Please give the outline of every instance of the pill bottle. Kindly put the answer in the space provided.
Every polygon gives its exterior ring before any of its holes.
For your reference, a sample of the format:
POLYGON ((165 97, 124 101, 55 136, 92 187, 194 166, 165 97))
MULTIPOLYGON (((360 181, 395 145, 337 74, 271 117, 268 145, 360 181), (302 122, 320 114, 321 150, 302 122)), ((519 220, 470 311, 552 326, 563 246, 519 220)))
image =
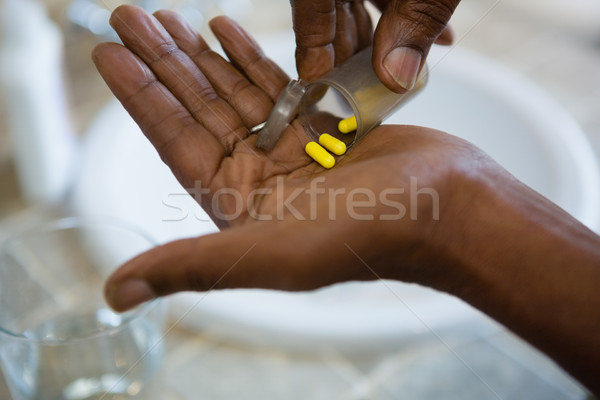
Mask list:
POLYGON ((323 133, 327 133, 344 142, 348 149, 384 120, 388 116, 422 89, 425 85, 428 78, 427 66, 424 66, 413 88, 402 95, 394 92, 385 87, 376 75, 372 67, 372 47, 369 46, 313 83, 308 84, 298 106, 298 113, 300 121, 311 140, 318 142, 318 137, 323 133), (341 133, 338 129, 338 122, 353 116, 356 118, 356 130, 345 134, 341 133))

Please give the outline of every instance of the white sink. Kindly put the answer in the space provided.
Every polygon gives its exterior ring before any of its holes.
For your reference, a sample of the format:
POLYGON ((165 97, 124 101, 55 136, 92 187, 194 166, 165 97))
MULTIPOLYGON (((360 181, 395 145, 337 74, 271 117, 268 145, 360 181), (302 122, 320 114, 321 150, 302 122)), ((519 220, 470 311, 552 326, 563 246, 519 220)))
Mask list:
MULTIPOLYGON (((597 162, 585 137, 574 121, 551 100, 525 80, 493 62, 463 50, 435 49, 429 58, 431 78, 427 88, 410 104, 390 118, 388 122, 429 126, 463 137, 481 147, 518 178, 558 204, 591 228, 598 229, 600 221, 600 180, 597 162)), ((331 348, 350 351, 374 351, 400 345, 419 334, 441 330, 483 316, 458 299, 414 285, 383 281, 367 283, 346 283, 310 293, 288 293, 260 290, 235 290, 179 294, 172 298, 172 314, 184 324, 226 338, 255 344, 297 349, 331 348)), ((87 135, 83 160, 73 198, 78 214, 115 217, 143 227, 161 243, 180 238, 205 234, 217 230, 204 213, 185 193, 139 130, 118 103, 112 102, 97 118, 87 135)), ((293 39, 288 33, 260 40, 268 54, 294 77, 293 39)))

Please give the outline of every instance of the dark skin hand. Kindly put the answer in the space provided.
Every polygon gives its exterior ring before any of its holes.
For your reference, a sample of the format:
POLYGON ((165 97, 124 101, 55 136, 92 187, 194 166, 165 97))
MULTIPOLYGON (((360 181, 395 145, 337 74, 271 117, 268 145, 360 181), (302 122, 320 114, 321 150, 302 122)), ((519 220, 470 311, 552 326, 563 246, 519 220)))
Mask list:
POLYGON ((296 36, 296 59, 299 76, 310 83, 344 61, 360 50, 373 43, 373 68, 382 83, 393 91, 401 93, 412 88, 433 43, 448 45, 452 43, 454 35, 448 23, 460 0, 370 0, 382 13, 373 35, 372 25, 363 0, 291 0, 294 28, 296 36))
POLYGON ((452 293, 485 312, 540 348, 596 393, 600 392, 596 371, 600 370, 600 319, 597 314, 600 307, 600 238, 552 203, 513 178, 510 174, 473 145, 447 134, 416 126, 381 126, 371 132, 330 170, 325 170, 306 156, 302 148, 308 139, 298 121, 294 121, 273 150, 265 153, 254 146, 256 138, 247 129, 265 120, 289 78, 261 52, 256 43, 234 21, 222 16, 209 23, 230 61, 225 60, 209 49, 203 39, 177 14, 161 10, 152 17, 139 8, 124 5, 115 10, 111 22, 126 46, 107 43, 96 47, 93 56, 100 73, 185 188, 207 189, 199 202, 222 229, 220 233, 172 242, 155 248, 129 261, 111 276, 105 285, 107 302, 119 312, 145 301, 180 291, 228 288, 267 288, 285 290, 308 290, 348 280, 395 279, 417 283, 452 293), (224 189, 237 195, 217 196, 224 189), (414 197, 414 190, 430 190, 414 197))

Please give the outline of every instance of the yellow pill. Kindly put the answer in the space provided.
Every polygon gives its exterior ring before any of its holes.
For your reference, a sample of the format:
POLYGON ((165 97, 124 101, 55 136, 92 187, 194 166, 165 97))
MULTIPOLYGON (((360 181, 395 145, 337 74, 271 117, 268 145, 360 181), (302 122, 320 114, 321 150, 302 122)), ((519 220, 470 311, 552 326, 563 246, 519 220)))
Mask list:
POLYGON ((345 143, 334 137, 326 133, 319 135, 319 144, 332 153, 338 155, 343 155, 346 151, 346 147, 345 143))
POLYGON ((335 165, 335 161, 334 157, 330 154, 321 146, 317 143, 311 141, 306 145, 305 150, 310 157, 321 165, 326 168, 331 168, 335 165))
POLYGON ((357 128, 357 123, 356 118, 357 117, 353 116, 352 117, 339 121, 338 125, 338 129, 341 133, 346 134, 355 131, 357 128))

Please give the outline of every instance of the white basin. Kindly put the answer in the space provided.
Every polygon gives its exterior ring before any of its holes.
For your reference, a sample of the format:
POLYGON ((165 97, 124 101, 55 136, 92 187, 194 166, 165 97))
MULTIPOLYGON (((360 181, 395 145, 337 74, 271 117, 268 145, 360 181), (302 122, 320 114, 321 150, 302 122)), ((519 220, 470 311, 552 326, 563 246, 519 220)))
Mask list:
MULTIPOLYGON (((597 162, 585 137, 574 121, 551 100, 525 80, 493 62, 459 48, 452 51, 437 49, 430 56, 431 79, 425 91, 388 121, 395 123, 416 124, 437 128, 467 139, 485 150, 518 178, 555 202, 590 227, 598 229, 600 220, 600 180, 597 162)), ((396 282, 381 281, 366 283, 346 283, 310 293, 288 293, 260 290, 235 290, 178 294, 171 301, 173 315, 185 325, 226 338, 256 344, 298 349, 330 348, 349 351, 372 351, 399 345, 424 332, 434 332, 483 316, 459 300, 428 289, 396 282)), ((85 152, 74 194, 74 206, 78 214, 115 217, 143 227, 161 242, 217 231, 201 209, 190 199, 119 104, 112 102, 97 118, 86 137, 85 152)), ((288 33, 261 40, 268 54, 294 77, 293 39, 288 33)))

